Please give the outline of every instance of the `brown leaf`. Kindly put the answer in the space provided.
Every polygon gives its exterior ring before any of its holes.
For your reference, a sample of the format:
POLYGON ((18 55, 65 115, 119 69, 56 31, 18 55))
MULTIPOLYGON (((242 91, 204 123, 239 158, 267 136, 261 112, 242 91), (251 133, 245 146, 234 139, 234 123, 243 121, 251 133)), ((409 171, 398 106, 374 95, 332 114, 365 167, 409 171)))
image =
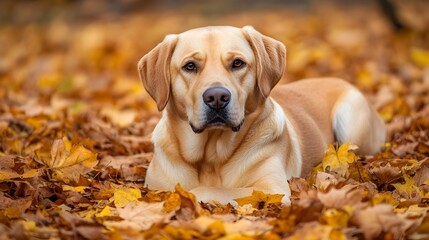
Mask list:
POLYGON ((123 208, 117 208, 119 215, 123 220, 118 222, 112 221, 106 222, 105 224, 111 227, 122 229, 127 229, 146 230, 150 228, 153 224, 160 223, 164 223, 169 222, 170 218, 174 215, 174 212, 168 213, 163 212, 163 202, 153 203, 140 202, 135 205, 128 204, 123 208))
POLYGON ((357 186, 351 185, 346 185, 340 189, 330 188, 328 192, 324 193, 318 191, 317 196, 320 200, 326 207, 335 208, 341 208, 347 206, 359 207, 363 197, 363 193, 362 189, 357 188, 357 186))
POLYGON ((51 159, 44 159, 45 162, 54 173, 53 176, 55 179, 64 181, 66 184, 71 182, 78 183, 80 175, 85 174, 93 170, 93 167, 97 166, 98 161, 96 155, 84 147, 80 145, 71 146, 71 143, 66 139, 61 140, 55 140, 52 147, 51 152, 51 159))
POLYGON ((406 231, 405 226, 407 221, 401 217, 395 214, 392 210, 392 206, 387 204, 380 204, 375 206, 364 209, 360 211, 356 212, 351 221, 358 225, 362 229, 366 239, 373 239, 379 237, 383 233, 389 233, 393 234, 393 239, 399 239, 404 237, 406 231))
POLYGON ((383 183, 389 183, 398 179, 401 175, 401 171, 398 167, 392 166, 391 166, 389 162, 383 162, 380 164, 373 164, 369 167, 368 172, 371 177, 378 182, 383 183))

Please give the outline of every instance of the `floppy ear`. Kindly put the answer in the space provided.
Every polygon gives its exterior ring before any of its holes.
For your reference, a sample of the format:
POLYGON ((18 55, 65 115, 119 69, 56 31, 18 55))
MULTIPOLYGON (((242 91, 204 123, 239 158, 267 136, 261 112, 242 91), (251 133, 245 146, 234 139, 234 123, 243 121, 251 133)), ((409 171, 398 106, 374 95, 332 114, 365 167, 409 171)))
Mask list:
POLYGON ((257 83, 263 97, 267 98, 269 95, 272 89, 279 81, 284 73, 286 61, 286 49, 283 43, 269 37, 263 35, 250 26, 245 26, 242 30, 252 49, 254 53, 256 58, 257 68, 257 83))
POLYGON ((170 93, 170 84, 171 80, 170 71, 170 65, 171 57, 175 48, 177 41, 177 35, 167 35, 164 40, 148 53, 142 57, 138 64, 138 68, 139 76, 146 90, 149 94, 155 101, 157 105, 158 110, 161 111, 164 109, 168 101, 170 93))

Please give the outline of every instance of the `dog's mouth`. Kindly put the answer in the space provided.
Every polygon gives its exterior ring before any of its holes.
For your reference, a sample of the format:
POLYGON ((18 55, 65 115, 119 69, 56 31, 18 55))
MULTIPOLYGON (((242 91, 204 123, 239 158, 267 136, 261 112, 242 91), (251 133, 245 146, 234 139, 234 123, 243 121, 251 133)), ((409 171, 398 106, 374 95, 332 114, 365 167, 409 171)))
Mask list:
POLYGON ((234 132, 238 132, 241 128, 244 122, 244 118, 238 125, 234 125, 229 119, 223 112, 209 112, 207 115, 207 120, 201 127, 197 127, 190 122, 189 124, 194 132, 195 133, 199 133, 203 132, 206 128, 230 128, 234 132))

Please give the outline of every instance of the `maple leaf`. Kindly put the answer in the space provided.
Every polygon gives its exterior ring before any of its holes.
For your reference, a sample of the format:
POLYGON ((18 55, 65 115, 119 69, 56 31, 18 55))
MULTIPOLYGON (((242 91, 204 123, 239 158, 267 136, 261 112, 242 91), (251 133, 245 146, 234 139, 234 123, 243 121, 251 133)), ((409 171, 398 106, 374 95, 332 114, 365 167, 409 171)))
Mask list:
POLYGON ((276 203, 280 203, 282 199, 284 196, 284 194, 266 194, 261 191, 254 190, 251 196, 235 199, 234 199, 240 207, 250 203, 253 208, 263 208, 267 204, 276 203))
POLYGON ((78 182, 80 175, 85 174, 93 170, 93 168, 98 164, 97 155, 91 152, 91 151, 80 145, 72 146, 70 141, 65 138, 61 139, 55 140, 52 146, 51 151, 51 159, 44 159, 45 164, 53 171, 53 178, 60 180, 66 183, 74 182, 74 183, 78 182))
POLYGON ((416 185, 415 187, 415 180, 407 174, 404 172, 403 171, 403 176, 405 183, 399 183, 391 184, 402 194, 406 194, 406 196, 410 197, 413 191, 417 189, 418 189, 416 185))
POLYGON ((349 173, 348 171, 349 163, 355 162, 358 158, 354 153, 349 151, 356 150, 358 146, 347 143, 342 144, 336 151, 335 147, 331 144, 329 145, 327 150, 324 155, 322 162, 322 166, 324 171, 337 174, 343 177, 347 177, 349 173))

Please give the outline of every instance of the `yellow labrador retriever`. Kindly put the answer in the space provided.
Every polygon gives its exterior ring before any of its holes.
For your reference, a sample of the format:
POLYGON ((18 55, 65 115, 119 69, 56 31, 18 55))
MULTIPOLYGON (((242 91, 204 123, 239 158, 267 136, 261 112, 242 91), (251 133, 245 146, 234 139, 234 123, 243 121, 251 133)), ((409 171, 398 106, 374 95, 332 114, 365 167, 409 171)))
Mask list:
POLYGON ((328 78, 304 80, 273 88, 281 78, 285 68, 286 49, 282 43, 261 34, 249 26, 242 28, 221 26, 193 29, 177 35, 169 35, 157 46, 138 62, 139 75, 147 91, 155 101, 159 110, 164 110, 160 121, 153 132, 154 156, 147 172, 146 183, 150 189, 173 190, 177 182, 197 196, 200 201, 214 200, 223 203, 234 203, 233 199, 250 195, 254 189, 269 193, 285 194, 283 202, 289 204, 290 189, 287 180, 292 177, 305 175, 320 161, 328 144, 337 141, 341 143, 350 142, 360 146, 359 154, 375 154, 385 140, 385 130, 384 123, 358 90, 343 80, 328 78))

